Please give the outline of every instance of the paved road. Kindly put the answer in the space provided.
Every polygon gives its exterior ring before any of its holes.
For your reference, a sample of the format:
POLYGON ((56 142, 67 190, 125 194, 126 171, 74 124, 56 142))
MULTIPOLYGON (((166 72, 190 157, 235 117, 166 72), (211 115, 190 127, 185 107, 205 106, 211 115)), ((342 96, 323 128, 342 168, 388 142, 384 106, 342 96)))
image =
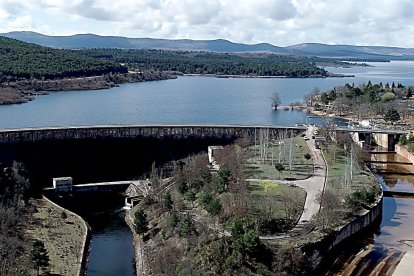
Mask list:
MULTIPOLYGON (((315 148, 315 140, 311 138, 313 134, 316 129, 317 128, 313 126, 309 126, 306 132, 306 136, 309 140, 306 141, 311 153, 314 164, 314 172, 312 176, 306 179, 302 180, 289 181, 283 180, 271 180, 276 183, 285 184, 292 184, 302 188, 306 191, 306 198, 304 206, 304 210, 296 226, 291 231, 292 233, 302 228, 307 222, 311 220, 312 216, 318 213, 320 209, 320 205, 317 199, 318 195, 322 193, 324 189, 326 178, 326 165, 321 150, 315 148)), ((268 240, 284 238, 291 235, 289 233, 276 236, 265 236, 259 237, 262 239, 268 240)))
POLYGON ((303 213, 299 220, 298 224, 302 224, 305 223, 311 219, 313 215, 317 214, 319 212, 320 206, 316 199, 318 194, 322 193, 325 185, 326 177, 326 165, 321 150, 315 148, 315 140, 311 138, 316 128, 311 125, 306 132, 306 137, 310 138, 306 141, 309 148, 310 149, 314 164, 314 172, 312 176, 307 179, 295 181, 295 185, 300 187, 304 189, 307 194, 303 213))

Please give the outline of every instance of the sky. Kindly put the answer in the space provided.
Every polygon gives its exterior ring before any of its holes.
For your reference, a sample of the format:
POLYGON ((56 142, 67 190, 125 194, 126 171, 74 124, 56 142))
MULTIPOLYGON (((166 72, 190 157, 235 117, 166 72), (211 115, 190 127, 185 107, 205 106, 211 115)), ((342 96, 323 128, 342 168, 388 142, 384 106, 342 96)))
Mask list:
POLYGON ((309 42, 339 44, 393 46, 414 48, 414 0, 408 0, 204 0, 0 0, 0 32, 21 31, 34 31, 49 35, 70 35, 82 33, 92 33, 100 35, 178 39, 227 39, 234 42, 251 44, 265 42, 280 46, 285 46, 309 42))

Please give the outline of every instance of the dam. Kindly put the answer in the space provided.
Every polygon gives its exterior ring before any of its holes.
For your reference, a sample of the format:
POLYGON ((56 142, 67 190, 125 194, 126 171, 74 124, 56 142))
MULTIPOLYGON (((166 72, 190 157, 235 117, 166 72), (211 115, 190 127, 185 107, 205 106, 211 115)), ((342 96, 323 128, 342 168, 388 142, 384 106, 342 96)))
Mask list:
POLYGON ((303 126, 292 127, 282 126, 253 126, 231 125, 137 125, 110 125, 106 126, 91 126, 69 127, 41 128, 32 128, 5 130, 0 130, 0 144, 20 142, 32 142, 48 140, 87 139, 126 138, 147 137, 158 138, 162 138, 166 137, 171 138, 220 138, 231 139, 247 137, 253 137, 261 130, 265 129, 269 131, 269 136, 274 137, 283 131, 296 134, 307 129, 303 126))
POLYGON ((270 139, 277 138, 278 135, 293 136, 305 130, 304 126, 291 127, 271 126, 208 125, 110 125, 102 126, 39 128, 0 130, 0 161, 4 164, 10 164, 15 160, 23 163, 31 173, 32 182, 36 188, 49 187, 53 177, 72 176, 74 184, 141 179, 147 178, 153 162, 166 173, 174 169, 174 161, 181 159, 200 152, 207 151, 207 147, 213 145, 228 145, 241 138, 252 140, 256 137, 265 135, 270 139))

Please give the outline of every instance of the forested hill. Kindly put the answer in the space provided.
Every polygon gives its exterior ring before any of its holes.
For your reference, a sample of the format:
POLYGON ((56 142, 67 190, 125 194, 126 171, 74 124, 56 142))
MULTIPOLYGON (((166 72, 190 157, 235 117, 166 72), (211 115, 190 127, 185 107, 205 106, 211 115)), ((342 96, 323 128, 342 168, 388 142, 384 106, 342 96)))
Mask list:
POLYGON ((335 63, 335 60, 309 57, 285 56, 270 54, 232 54, 205 52, 183 51, 153 50, 133 50, 111 49, 90 49, 88 50, 80 50, 80 52, 90 57, 102 59, 119 63, 125 63, 130 67, 140 71, 145 70, 154 70, 176 72, 188 74, 240 75, 249 76, 275 76, 298 77, 323 77, 329 75, 325 70, 316 66, 315 63, 335 63))
POLYGON ((111 36, 101 36, 93 34, 80 34, 69 36, 50 36, 32 32, 9 32, 0 35, 28 42, 50 47, 71 49, 92 48, 144 49, 180 50, 185 51, 197 51, 237 53, 249 53, 266 52, 281 55, 289 55, 312 56, 335 58, 349 60, 383 61, 399 59, 414 60, 414 48, 385 47, 379 46, 331 45, 316 43, 306 43, 284 47, 273 45, 268 43, 252 44, 235 43, 224 39, 206 40, 176 39, 178 40, 143 38, 134 38, 111 36))
POLYGON ((100 75, 110 73, 121 73, 128 72, 126 68, 112 61, 104 60, 85 56, 75 51, 59 49, 54 49, 24 42, 4 37, 0 37, 0 82, 6 80, 14 80, 23 78, 27 79, 32 78, 38 78, 53 79, 71 77, 80 77, 100 75))

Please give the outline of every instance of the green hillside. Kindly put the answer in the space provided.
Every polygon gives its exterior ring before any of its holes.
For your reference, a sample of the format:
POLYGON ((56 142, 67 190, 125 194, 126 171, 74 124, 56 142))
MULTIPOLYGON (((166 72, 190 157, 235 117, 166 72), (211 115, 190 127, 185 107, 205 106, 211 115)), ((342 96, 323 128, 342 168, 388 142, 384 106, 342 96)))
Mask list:
POLYGON ((0 37, 0 82, 7 80, 14 80, 23 78, 27 79, 32 78, 38 78, 53 79, 71 77, 80 77, 100 75, 110 73, 127 72, 127 68, 113 62, 84 56, 75 51, 59 49, 54 49, 27 43, 4 37, 0 37))
POLYGON ((336 63, 336 60, 310 57, 267 54, 235 54, 204 52, 182 51, 154 50, 133 50, 111 49, 90 49, 80 51, 88 56, 105 60, 128 64, 129 67, 144 70, 174 71, 189 74, 239 75, 258 76, 277 76, 298 77, 327 76, 327 72, 323 69, 316 66, 315 63, 325 62, 336 63))

